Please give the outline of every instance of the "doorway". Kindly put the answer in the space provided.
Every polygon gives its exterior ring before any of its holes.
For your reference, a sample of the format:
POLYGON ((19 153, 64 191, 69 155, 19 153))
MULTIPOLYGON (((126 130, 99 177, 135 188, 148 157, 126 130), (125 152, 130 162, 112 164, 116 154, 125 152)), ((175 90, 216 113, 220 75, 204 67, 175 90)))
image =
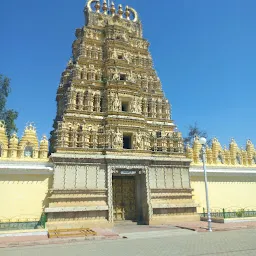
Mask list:
POLYGON ((114 219, 115 221, 126 220, 136 221, 137 217, 136 210, 136 185, 135 176, 113 176, 113 209, 114 219))

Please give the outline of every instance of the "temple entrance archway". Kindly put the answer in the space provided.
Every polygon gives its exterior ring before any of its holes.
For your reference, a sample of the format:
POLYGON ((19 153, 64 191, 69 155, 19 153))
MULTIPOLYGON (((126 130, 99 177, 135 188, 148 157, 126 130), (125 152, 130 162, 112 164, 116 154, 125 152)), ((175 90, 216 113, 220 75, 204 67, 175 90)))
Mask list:
POLYGON ((139 170, 125 170, 117 170, 113 173, 112 180, 113 215, 113 221, 124 221, 128 220, 142 224, 148 224, 148 208, 147 199, 146 178, 146 174, 139 170))
POLYGON ((113 209, 114 221, 127 220, 137 221, 136 220, 136 190, 135 183, 136 185, 135 176, 114 176, 113 179, 113 209))

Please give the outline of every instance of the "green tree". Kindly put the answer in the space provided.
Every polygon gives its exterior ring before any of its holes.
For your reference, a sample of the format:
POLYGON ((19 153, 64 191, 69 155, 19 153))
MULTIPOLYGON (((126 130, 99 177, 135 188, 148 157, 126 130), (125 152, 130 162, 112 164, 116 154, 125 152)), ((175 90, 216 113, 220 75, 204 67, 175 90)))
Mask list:
POLYGON ((10 137, 12 133, 13 132, 17 132, 18 130, 15 124, 15 120, 16 120, 18 116, 18 112, 12 109, 6 109, 6 107, 7 99, 11 91, 10 83, 10 79, 0 74, 0 120, 4 120, 6 125, 6 132, 8 137, 10 137))
MULTIPOLYGON (((188 134, 185 138, 184 136, 184 145, 186 146, 188 143, 191 147, 193 144, 193 143, 195 136, 207 138, 205 139, 209 139, 208 138, 207 132, 202 130, 198 127, 197 122, 195 122, 194 125, 190 125, 188 129, 188 134)), ((207 141, 207 145, 209 142, 210 141, 207 141)))

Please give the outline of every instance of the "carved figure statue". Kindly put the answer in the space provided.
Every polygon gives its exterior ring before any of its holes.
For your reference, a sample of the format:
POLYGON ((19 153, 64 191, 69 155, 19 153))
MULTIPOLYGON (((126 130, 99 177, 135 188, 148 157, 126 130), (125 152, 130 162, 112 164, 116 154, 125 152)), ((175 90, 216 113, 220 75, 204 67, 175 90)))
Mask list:
POLYGON ((130 54, 126 52, 126 54, 125 52, 123 57, 125 61, 126 60, 129 65, 130 63, 130 54))
POLYGON ((147 131, 144 135, 144 144, 145 150, 150 150, 150 136, 148 132, 147 131))
POLYGON ((116 71, 113 75, 113 76, 112 80, 116 81, 120 80, 120 76, 118 72, 116 71))
POLYGON ((166 114, 169 119, 170 116, 170 108, 168 106, 166 109, 166 114))
POLYGON ((141 98, 137 98, 137 113, 139 113, 139 115, 142 111, 142 98, 140 97, 141 98))
POLYGON ((116 50, 114 50, 112 54, 112 59, 117 59, 118 57, 116 50))
POLYGON ((141 149, 142 147, 142 135, 140 131, 138 131, 135 137, 135 149, 141 149))
POLYGON ((114 132, 113 141, 113 143, 115 148, 119 148, 122 147, 122 143, 123 141, 121 132, 120 132, 118 128, 115 134, 114 132))
POLYGON ((136 76, 132 71, 131 76, 131 81, 132 83, 136 83, 136 76))
POLYGON ((116 94, 113 101, 113 110, 115 111, 119 111, 120 109, 120 101, 118 97, 118 96, 117 92, 116 94))
POLYGON ((135 96, 131 105, 131 111, 135 113, 141 113, 142 109, 141 104, 141 98, 136 97, 135 96))
POLYGON ((128 73, 127 76, 127 81, 131 82, 132 83, 136 83, 136 75, 135 74, 131 72, 132 73, 128 73))
POLYGON ((130 105, 130 110, 132 113, 136 113, 137 108, 136 107, 136 98, 135 96, 131 104, 130 105))
POLYGON ((120 36, 125 40, 123 41, 128 41, 128 39, 126 33, 124 33, 120 36))
POLYGON ((97 136, 98 135, 94 134, 93 139, 93 145, 96 146, 97 146, 98 142, 97 136))

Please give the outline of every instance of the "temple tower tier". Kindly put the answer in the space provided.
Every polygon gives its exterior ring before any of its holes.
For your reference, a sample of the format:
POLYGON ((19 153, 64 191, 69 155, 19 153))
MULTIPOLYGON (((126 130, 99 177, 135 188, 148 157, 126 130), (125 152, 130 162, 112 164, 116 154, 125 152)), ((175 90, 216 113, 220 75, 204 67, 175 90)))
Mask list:
POLYGON ((184 219, 193 220, 199 217, 195 214, 196 206, 192 199, 188 170, 189 166, 189 161, 183 153, 183 140, 171 118, 171 107, 169 101, 165 98, 160 80, 154 68, 148 41, 143 38, 141 22, 138 13, 132 8, 113 5, 109 6, 105 1, 88 0, 84 9, 85 17, 85 26, 75 31, 76 38, 72 46, 72 56, 62 74, 60 84, 57 91, 57 111, 51 141, 51 147, 54 151, 52 158, 55 165, 54 183, 49 207, 45 210, 48 214, 48 224, 53 227, 63 225, 68 221, 77 226, 84 222, 111 225, 114 220, 125 219, 134 219, 148 223, 158 223, 171 222, 177 219, 184 219))

